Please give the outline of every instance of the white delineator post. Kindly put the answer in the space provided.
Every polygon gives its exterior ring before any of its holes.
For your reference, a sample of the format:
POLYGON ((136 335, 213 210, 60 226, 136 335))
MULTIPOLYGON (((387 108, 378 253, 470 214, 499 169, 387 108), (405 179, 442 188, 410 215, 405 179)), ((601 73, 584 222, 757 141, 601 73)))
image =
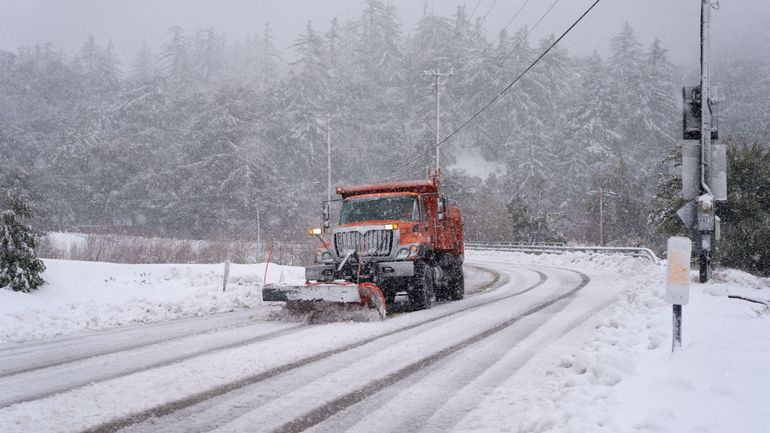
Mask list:
POLYGON ((667 244, 668 251, 667 282, 665 300, 673 305, 673 336, 672 351, 676 351, 681 345, 682 311, 682 305, 686 305, 689 301, 689 278, 692 248, 692 243, 690 239, 685 237, 670 237, 667 244))
POLYGON ((227 281, 229 276, 229 273, 230 263, 229 259, 226 259, 224 266, 223 279, 223 286, 222 291, 225 292, 226 290, 227 281))

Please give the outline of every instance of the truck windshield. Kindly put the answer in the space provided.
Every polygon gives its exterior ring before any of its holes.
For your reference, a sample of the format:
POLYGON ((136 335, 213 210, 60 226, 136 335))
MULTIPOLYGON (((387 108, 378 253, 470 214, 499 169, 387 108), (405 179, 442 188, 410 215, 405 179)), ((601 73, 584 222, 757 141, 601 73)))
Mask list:
POLYGON ((388 197, 374 197, 350 199, 344 201, 340 218, 340 224, 344 224, 354 222, 376 220, 387 220, 418 221, 420 216, 417 198, 413 196, 392 196, 388 197))

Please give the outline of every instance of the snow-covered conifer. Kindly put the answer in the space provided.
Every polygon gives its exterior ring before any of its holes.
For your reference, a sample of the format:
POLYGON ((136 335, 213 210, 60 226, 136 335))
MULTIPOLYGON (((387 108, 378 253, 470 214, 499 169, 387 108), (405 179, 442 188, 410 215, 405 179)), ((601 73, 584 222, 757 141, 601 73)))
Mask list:
POLYGON ((35 249, 41 233, 21 221, 24 218, 30 218, 33 213, 33 209, 28 200, 23 194, 16 190, 8 190, 1 210, 0 208, 0 288, 8 289, 21 292, 32 292, 45 283, 40 274, 46 269, 43 263, 37 256, 35 249))

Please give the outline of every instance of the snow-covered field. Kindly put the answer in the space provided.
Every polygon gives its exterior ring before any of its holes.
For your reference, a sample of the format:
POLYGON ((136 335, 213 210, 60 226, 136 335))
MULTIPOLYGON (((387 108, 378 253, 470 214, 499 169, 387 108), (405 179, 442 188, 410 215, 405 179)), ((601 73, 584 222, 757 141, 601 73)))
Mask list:
MULTIPOLYGON (((261 304, 261 284, 265 269, 265 263, 251 265, 231 264, 226 291, 222 290, 225 264, 118 264, 45 259, 47 269, 43 275, 48 284, 30 295, 6 290, 0 291, 0 343, 22 341, 68 334, 86 330, 98 330, 138 323, 148 323, 193 316, 200 316, 256 307, 261 304)), ((304 268, 283 266, 271 263, 268 267, 268 282, 304 282, 304 268)))
MULTIPOLYGON (((468 357, 477 352, 484 360, 508 338, 525 338, 515 348, 479 371, 478 379, 467 379, 457 370, 446 372, 472 382, 455 390, 455 397, 432 409, 434 414, 452 414, 451 430, 466 432, 644 432, 768 432, 764 406, 770 395, 770 316, 765 305, 727 297, 733 295, 770 303, 770 281, 732 270, 717 271, 709 284, 691 284, 690 304, 684 307, 683 348, 671 354, 671 306, 663 301, 665 266, 652 264, 644 260, 612 256, 578 254, 538 256, 514 253, 468 252, 468 260, 475 266, 498 269, 512 280, 500 289, 533 280, 539 271, 548 271, 552 281, 548 288, 483 308, 486 314, 469 315, 461 328, 414 329, 412 339, 424 339, 438 346, 450 344, 455 334, 467 334, 494 322, 510 308, 541 297, 576 279, 555 267, 580 271, 591 278, 587 291, 530 325, 531 331, 511 329, 485 343, 490 349, 471 351, 449 364, 482 369, 468 357), (521 365, 516 370, 500 371, 506 365, 521 365), (460 401, 463 410, 450 409, 460 401), (529 277, 516 276, 527 269, 529 277)), ((291 330, 298 324, 263 324, 258 313, 266 309, 259 296, 264 265, 231 265, 226 292, 222 292, 223 265, 133 265, 47 260, 45 277, 49 284, 31 295, 0 291, 0 352, 24 341, 130 325, 241 310, 255 312, 246 327, 190 337, 208 345, 227 337, 236 343, 246 331, 258 335, 291 330)), ((148 398, 146 384, 181 377, 197 378, 153 395, 152 400, 130 401, 130 395, 118 398, 124 411, 184 396, 184 386, 196 393, 225 379, 235 380, 255 368, 265 368, 365 338, 481 299, 498 297, 493 291, 473 295, 464 302, 439 305, 429 312, 406 313, 384 323, 333 324, 302 327, 285 348, 273 339, 168 365, 179 350, 195 351, 192 340, 178 340, 173 351, 163 344, 156 345, 161 369, 120 376, 66 394, 0 408, 0 431, 25 431, 26 424, 37 425, 28 416, 55 404, 63 410, 77 410, 78 395, 110 395, 111 381, 148 398), (207 371, 209 364, 223 368, 234 362, 232 371, 207 371), (3 420, 23 423, 3 426, 3 420)), ((390 369, 427 346, 415 345, 411 352, 382 338, 378 348, 360 349, 369 357, 389 359, 390 369)), ((302 268, 269 265, 268 281, 299 282, 303 277, 302 268)), ((111 358, 110 365, 131 371, 130 352, 116 353, 92 360, 94 367, 111 358)), ((431 398, 445 385, 404 391, 414 399, 413 407, 429 407, 420 399, 431 398)), ((488 282, 491 276, 469 267, 468 288, 488 282)), ((53 384, 63 382, 56 370, 24 373, 53 384)), ((256 410, 230 426, 231 430, 267 416, 256 410)), ((364 404, 360 411, 388 411, 392 405, 375 400, 370 407, 364 404)), ((341 351, 339 363, 353 363, 358 355, 341 351)), ((99 416, 107 407, 87 409, 83 406, 83 416, 99 416)), ((375 424, 350 424, 353 430, 376 431, 375 424)), ((25 375, 4 378, 8 384, 24 381, 25 375)), ((412 430, 438 431, 428 423, 412 430)), ((438 376, 425 378, 427 384, 442 378, 438 376)), ((93 368, 83 364, 77 367, 85 372, 93 368)), ((263 408, 283 406, 274 401, 263 408)), ((352 385, 342 379, 336 387, 352 385)), ((86 421, 73 421, 73 425, 87 425, 86 421)), ((362 370, 357 377, 372 374, 362 370)), ((334 375, 346 375, 344 368, 334 375)))

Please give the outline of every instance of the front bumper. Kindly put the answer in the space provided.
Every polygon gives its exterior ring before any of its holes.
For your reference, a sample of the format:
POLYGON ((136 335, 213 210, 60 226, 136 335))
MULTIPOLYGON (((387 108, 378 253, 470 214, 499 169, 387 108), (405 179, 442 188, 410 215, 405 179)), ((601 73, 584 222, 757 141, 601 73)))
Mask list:
POLYGON ((317 265, 309 266, 305 268, 306 277, 306 281, 328 281, 334 279, 334 274, 336 267, 334 264, 323 264, 317 265))
POLYGON ((409 277, 414 276, 414 261, 407 260, 405 261, 383 262, 377 262, 377 267, 379 275, 383 277, 409 277))
MULTIPOLYGON (((376 275, 383 278, 410 277, 414 276, 414 261, 410 260, 401 260, 397 261, 376 261, 371 264, 376 267, 376 275)), ((307 281, 330 281, 336 278, 340 278, 339 274, 335 276, 336 265, 332 264, 322 264, 305 267, 307 281)), ((352 274, 350 277, 354 277, 352 274)))

